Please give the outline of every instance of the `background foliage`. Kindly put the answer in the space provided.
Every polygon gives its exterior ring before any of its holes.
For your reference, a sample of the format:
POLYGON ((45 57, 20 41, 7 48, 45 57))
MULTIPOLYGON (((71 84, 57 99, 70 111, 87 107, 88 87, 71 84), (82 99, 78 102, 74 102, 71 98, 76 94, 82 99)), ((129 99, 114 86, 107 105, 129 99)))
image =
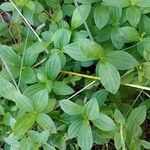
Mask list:
POLYGON ((149 93, 150 77, 150 0, 44 0, 15 0, 13 1, 2 1, 0 7, 0 65, 1 69, 0 78, 0 147, 6 150, 36 150, 40 149, 49 150, 81 150, 100 149, 135 150, 150 149, 148 125, 150 117, 150 97, 149 93), (71 96, 74 92, 76 94, 71 96))

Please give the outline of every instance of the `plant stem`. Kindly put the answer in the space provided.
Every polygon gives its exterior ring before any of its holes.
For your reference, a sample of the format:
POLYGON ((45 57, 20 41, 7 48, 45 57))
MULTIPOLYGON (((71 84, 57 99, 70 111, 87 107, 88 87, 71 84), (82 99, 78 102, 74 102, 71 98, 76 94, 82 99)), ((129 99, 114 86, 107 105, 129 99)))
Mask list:
MULTIPOLYGON (((100 80, 100 78, 95 76, 87 75, 73 72, 67 71, 61 71, 61 73, 68 74, 69 75, 73 75, 86 78, 96 80, 100 80)), ((150 87, 149 87, 138 85, 126 83, 121 83, 122 85, 135 88, 145 90, 150 91, 150 87)))

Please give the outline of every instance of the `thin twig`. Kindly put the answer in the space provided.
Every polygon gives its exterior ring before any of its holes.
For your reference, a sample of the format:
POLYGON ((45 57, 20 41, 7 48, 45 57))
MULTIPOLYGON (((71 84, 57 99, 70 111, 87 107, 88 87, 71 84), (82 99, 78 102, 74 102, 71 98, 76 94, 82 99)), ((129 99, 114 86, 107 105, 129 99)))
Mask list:
POLYGON ((39 42, 43 42, 42 41, 41 39, 38 35, 34 30, 30 24, 27 20, 22 14, 21 12, 17 7, 12 1, 13 0, 9 0, 11 4, 12 4, 19 14, 23 19, 28 26, 30 28, 37 38, 39 42))
POLYGON ((31 67, 34 68, 40 65, 46 61, 48 59, 46 58, 43 59, 31 67))
MULTIPOLYGON (((23 67, 25 54, 27 45, 27 43, 29 35, 29 29, 28 27, 27 35, 25 41, 24 50, 23 48, 23 53, 22 57, 20 70, 19 74, 18 87, 20 86, 20 85, 22 74, 23 67)), ((34 8, 34 9, 31 15, 31 19, 32 18, 35 10, 35 7, 34 8)), ((36 7, 37 1, 37 0, 36 1, 35 5, 36 7)))
POLYGON ((68 100, 72 99, 74 97, 89 87, 95 83, 96 81, 95 80, 93 81, 89 84, 77 92, 67 99, 68 100))
POLYGON ((2 56, 0 54, 0 57, 9 75, 15 86, 18 91, 20 92, 20 91, 13 76, 8 66, 2 56))

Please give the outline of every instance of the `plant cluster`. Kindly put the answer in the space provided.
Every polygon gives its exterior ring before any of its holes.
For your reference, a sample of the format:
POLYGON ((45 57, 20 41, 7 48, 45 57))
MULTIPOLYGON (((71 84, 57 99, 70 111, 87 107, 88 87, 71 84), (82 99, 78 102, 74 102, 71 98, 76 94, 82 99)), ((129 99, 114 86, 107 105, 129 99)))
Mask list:
POLYGON ((137 150, 150 149, 150 143, 147 135, 148 133, 147 128, 150 117, 149 113, 150 105, 150 44, 150 0, 41 0, 13 0, 8 1, 2 1, 0 5, 0 69, 0 147, 6 150, 36 150, 40 149, 47 150, 90 150, 98 147, 98 149, 137 150))

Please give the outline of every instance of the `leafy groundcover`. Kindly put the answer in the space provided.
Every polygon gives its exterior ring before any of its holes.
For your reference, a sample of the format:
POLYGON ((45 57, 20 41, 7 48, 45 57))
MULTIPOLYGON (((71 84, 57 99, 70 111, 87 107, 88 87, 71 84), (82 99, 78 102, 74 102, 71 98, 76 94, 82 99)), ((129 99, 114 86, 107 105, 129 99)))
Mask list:
POLYGON ((0 92, 0 147, 5 150, 106 150, 139 150, 150 149, 150 134, 149 130, 150 122, 150 25, 150 0, 10 0, 6 1, 0 0, 0 92))

